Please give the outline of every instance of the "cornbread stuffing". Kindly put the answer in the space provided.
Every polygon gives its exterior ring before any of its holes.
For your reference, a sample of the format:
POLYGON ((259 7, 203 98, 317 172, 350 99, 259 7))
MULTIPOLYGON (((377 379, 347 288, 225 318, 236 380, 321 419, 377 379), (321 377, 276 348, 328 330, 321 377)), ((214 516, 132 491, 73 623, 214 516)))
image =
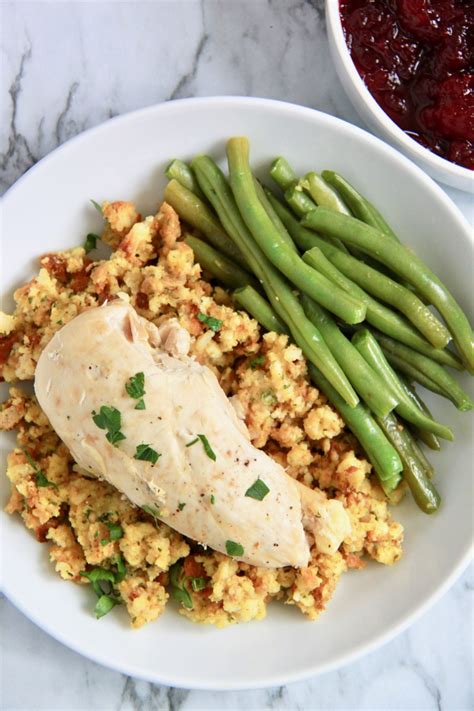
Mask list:
POLYGON ((33 380, 38 357, 57 330, 84 310, 126 294, 137 312, 158 326, 173 316, 191 335, 191 356, 211 368, 245 420, 253 444, 274 458, 292 477, 342 503, 351 518, 352 531, 332 556, 313 550, 307 568, 259 568, 238 561, 188 540, 155 518, 152 511, 138 509, 114 488, 81 470, 50 425, 34 398, 14 385, 0 412, 0 430, 17 430, 17 447, 8 455, 7 474, 13 488, 6 512, 19 515, 38 540, 49 545, 50 559, 61 578, 92 587, 97 596, 96 615, 100 617, 118 604, 124 604, 135 629, 161 616, 170 596, 180 603, 180 613, 195 622, 221 626, 264 618, 271 599, 298 607, 308 619, 315 620, 327 605, 344 570, 363 567, 369 559, 391 566, 402 554, 403 528, 392 517, 385 497, 371 474, 371 467, 336 411, 309 381, 303 353, 283 335, 264 333, 256 321, 234 307, 230 294, 206 279, 189 246, 182 241, 179 217, 165 202, 156 215, 142 219, 131 202, 114 202, 102 205, 105 222, 102 241, 112 249, 108 259, 95 260, 82 247, 41 256, 39 274, 15 292, 16 307, 13 314, 0 313, 0 373, 7 383, 33 380), (218 319, 223 325, 215 332, 198 314, 218 319))

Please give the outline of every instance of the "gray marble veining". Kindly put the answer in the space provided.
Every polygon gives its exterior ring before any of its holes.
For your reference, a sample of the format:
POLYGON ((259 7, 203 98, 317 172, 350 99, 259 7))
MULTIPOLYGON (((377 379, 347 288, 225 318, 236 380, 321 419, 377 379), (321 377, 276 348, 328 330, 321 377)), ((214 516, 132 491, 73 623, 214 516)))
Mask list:
MULTIPOLYGON (((116 115, 162 101, 187 97, 226 94, 271 97, 308 105, 362 125, 340 88, 329 58, 322 0, 158 0, 95 2, 43 1, 0 2, 1 46, 1 80, 0 187, 3 192, 35 162, 72 136, 116 115)), ((473 617, 473 571, 472 566, 445 597, 409 630, 378 651, 345 668, 308 681, 279 688, 257 691, 218 693, 177 690, 134 680, 88 661, 46 636, 1 597, 0 601, 1 653, 0 705, 4 709, 36 709, 136 711, 206 709, 291 709, 309 711, 315 709, 391 709, 465 711, 474 708, 472 669, 473 617)), ((473 207, 468 197, 451 189, 449 193, 467 215, 473 207)))

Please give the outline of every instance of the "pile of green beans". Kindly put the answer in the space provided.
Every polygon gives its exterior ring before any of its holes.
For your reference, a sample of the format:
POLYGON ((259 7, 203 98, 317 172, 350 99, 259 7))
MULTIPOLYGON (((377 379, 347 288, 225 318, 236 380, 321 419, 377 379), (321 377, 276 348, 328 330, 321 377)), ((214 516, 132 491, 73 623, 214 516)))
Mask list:
MULTIPOLYGON (((474 373, 474 339, 472 329, 465 314, 440 279, 426 266, 422 260, 404 246, 394 240, 387 240, 379 230, 358 220, 353 217, 336 213, 324 207, 318 207, 303 218, 303 225, 322 233, 340 239, 344 242, 355 246, 385 265, 415 287, 422 296, 438 310, 445 320, 465 365, 470 371, 474 373)), ((450 338, 440 332, 437 347, 445 347, 450 338)))
POLYGON ((269 300, 277 314, 287 325, 294 339, 301 348, 307 359, 319 368, 349 405, 354 406, 358 403, 358 398, 349 381, 327 346, 317 328, 306 318, 302 307, 289 284, 262 251, 250 233, 239 211, 231 189, 224 175, 217 165, 207 156, 197 156, 191 163, 201 188, 216 211, 223 226, 234 243, 245 256, 253 272, 263 287, 269 300))
POLYGON ((186 234, 184 240, 192 249, 198 261, 205 271, 209 272, 212 276, 231 289, 235 289, 245 285, 258 290, 260 286, 254 276, 224 255, 202 240, 190 234, 186 234))
POLYGON ((235 303, 244 309, 267 330, 285 334, 300 347, 307 360, 310 378, 332 403, 363 447, 387 496, 405 479, 418 506, 427 514, 439 509, 440 497, 431 479, 434 471, 416 440, 423 442, 434 451, 441 449, 439 439, 453 440, 452 429, 436 420, 410 384, 412 380, 450 400, 463 412, 473 408, 472 401, 445 367, 474 372, 473 335, 467 318, 446 287, 421 260, 405 247, 377 209, 345 179, 334 171, 310 172, 300 179, 286 159, 280 156, 271 163, 270 175, 281 190, 286 206, 274 193, 256 180, 250 169, 248 139, 236 136, 227 142, 229 180, 209 156, 196 156, 189 165, 180 160, 171 161, 165 173, 170 179, 164 196, 186 223, 197 230, 199 235, 186 234, 184 239, 205 271, 233 292, 235 303), (452 338, 459 354, 446 348, 452 338), (444 322, 426 305, 435 305, 444 322))

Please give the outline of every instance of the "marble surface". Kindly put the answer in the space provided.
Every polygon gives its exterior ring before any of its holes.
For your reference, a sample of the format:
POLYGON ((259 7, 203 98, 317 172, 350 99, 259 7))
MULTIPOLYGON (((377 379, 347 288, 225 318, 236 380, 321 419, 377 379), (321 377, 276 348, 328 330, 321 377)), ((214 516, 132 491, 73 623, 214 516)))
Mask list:
MULTIPOLYGON (((322 0, 143 0, 139 2, 1 2, 0 190, 4 191, 34 163, 68 138, 113 116, 150 104, 183 97, 228 94, 279 98, 317 108, 362 125, 340 87, 329 58, 322 0)), ((472 666, 474 569, 470 568, 444 597, 409 630, 378 651, 345 668, 299 684, 262 691, 218 693, 177 690, 139 682, 85 660, 48 637, 25 618, 5 599, 0 597, 0 708, 5 709, 103 709, 143 711, 158 709, 435 709, 462 711, 474 708, 472 666)), ((449 189, 449 194, 472 221, 473 197, 449 189)))

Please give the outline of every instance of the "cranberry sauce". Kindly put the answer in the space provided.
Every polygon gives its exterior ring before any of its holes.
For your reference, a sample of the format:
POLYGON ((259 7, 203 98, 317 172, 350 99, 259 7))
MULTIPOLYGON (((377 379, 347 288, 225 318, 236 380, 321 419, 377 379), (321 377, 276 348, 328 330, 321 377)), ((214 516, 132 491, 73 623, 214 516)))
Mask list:
POLYGON ((347 44, 356 68, 373 96, 389 117, 410 136, 435 153, 466 168, 474 170, 474 0, 340 0, 340 11, 347 44))

